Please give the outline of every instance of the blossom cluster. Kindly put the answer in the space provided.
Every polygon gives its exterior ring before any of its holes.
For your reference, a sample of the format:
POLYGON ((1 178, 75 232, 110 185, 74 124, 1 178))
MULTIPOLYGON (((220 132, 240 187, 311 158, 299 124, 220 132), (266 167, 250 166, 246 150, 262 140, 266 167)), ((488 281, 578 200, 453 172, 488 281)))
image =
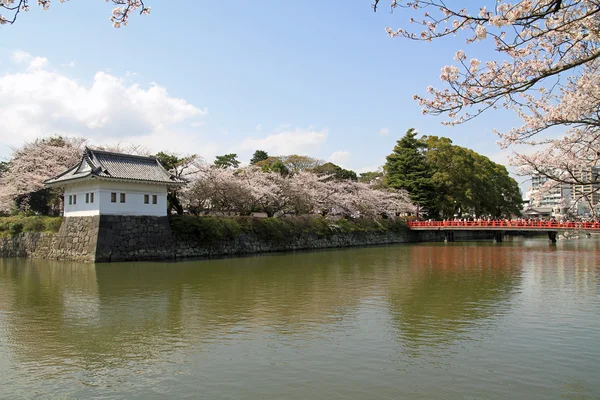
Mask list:
MULTIPOLYGON (((180 159, 170 172, 189 181, 188 186, 173 193, 184 209, 193 214, 199 215, 210 212, 226 212, 248 215, 254 211, 265 212, 269 217, 292 213, 297 215, 312 213, 368 217, 392 216, 415 212, 415 208, 405 191, 381 188, 368 184, 350 180, 335 180, 332 176, 320 175, 299 169, 285 175, 275 172, 266 172, 256 166, 241 168, 221 168, 204 163, 197 155, 180 159)), ((79 138, 50 137, 27 143, 15 150, 5 172, 0 172, 0 213, 10 213, 17 202, 23 212, 28 210, 28 197, 44 189, 44 181, 61 173, 79 162, 86 140, 79 138)), ((119 144, 115 146, 104 146, 99 149, 136 154, 148 154, 144 147, 119 144)))
POLYGON ((489 11, 485 6, 471 12, 467 9, 451 9, 445 2, 437 0, 414 0, 406 2, 395 0, 391 3, 392 9, 404 8, 411 12, 422 13, 422 18, 410 18, 411 23, 420 26, 416 31, 406 29, 386 30, 391 37, 399 36, 414 40, 431 41, 450 36, 466 36, 466 45, 476 42, 489 43, 499 56, 483 62, 475 58, 469 58, 465 50, 458 50, 455 55, 456 65, 443 66, 440 76, 444 88, 427 87, 429 97, 414 95, 426 114, 445 115, 449 118, 444 123, 451 125, 463 123, 490 109, 506 108, 514 111, 524 123, 507 132, 499 132, 502 146, 507 147, 515 144, 542 145, 541 150, 530 156, 518 154, 513 161, 527 170, 568 171, 578 166, 585 168, 595 166, 600 159, 598 140, 599 135, 600 79, 600 0, 521 0, 514 3, 498 0, 494 9, 489 11), (540 133, 557 126, 567 127, 564 137, 540 140, 540 133))
POLYGON ((81 138, 71 138, 53 137, 46 139, 40 139, 27 143, 15 150, 9 164, 8 172, 0 174, 0 213, 9 213, 14 205, 16 199, 38 191, 44 188, 44 181, 61 173, 78 162, 81 157, 82 151, 87 141, 81 138))
POLYGON ((320 176, 303 170, 287 177, 275 172, 264 172, 260 168, 252 166, 236 170, 227 168, 218 168, 208 165, 200 165, 194 173, 186 176, 192 182, 181 194, 184 205, 191 213, 199 215, 215 211, 248 215, 254 211, 263 212, 270 216, 282 215, 287 213, 302 214, 312 213, 367 217, 390 216, 414 212, 415 208, 406 192, 387 189, 377 189, 367 184, 349 180, 333 180, 326 176, 320 176))
MULTIPOLYGON (((146 15, 150 13, 150 7, 146 7, 143 0, 104 0, 108 3, 111 3, 118 6, 113 9, 110 19, 114 27, 118 28, 127 25, 131 12, 139 11, 140 15, 146 15)), ((7 18, 7 17, 1 14, 0 15, 0 25, 5 24, 13 24, 16 20, 19 12, 23 11, 25 12, 29 11, 29 0, 0 0, 0 9, 8 10, 13 15, 7 18)), ((37 4, 44 10, 48 10, 51 4, 51 0, 37 0, 37 4)), ((69 0, 59 0, 60 4, 69 0)))

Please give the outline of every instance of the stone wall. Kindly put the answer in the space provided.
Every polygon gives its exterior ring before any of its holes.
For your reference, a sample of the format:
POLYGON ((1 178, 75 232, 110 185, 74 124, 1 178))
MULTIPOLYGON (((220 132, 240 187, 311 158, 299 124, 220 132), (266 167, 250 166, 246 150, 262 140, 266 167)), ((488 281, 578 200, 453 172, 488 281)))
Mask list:
POLYGON ((55 241, 56 234, 52 233, 21 233, 11 237, 0 237, 0 257, 4 258, 19 257, 25 257, 46 258, 45 255, 44 249, 49 249, 55 241), (37 253, 39 257, 35 257, 37 253))
POLYGON ((384 233, 372 232, 364 233, 336 233, 328 236, 318 237, 313 235, 288 238, 284 241, 268 241, 262 240, 252 235, 243 234, 231 240, 213 243, 199 243, 193 238, 177 238, 176 243, 176 251, 174 255, 177 258, 190 258, 205 257, 228 256, 259 253, 290 251, 316 249, 350 247, 412 242, 418 241, 418 237, 410 232, 400 233, 388 232, 384 233))
MULTIPOLYGON (((331 248, 429 241, 444 241, 444 235, 442 231, 413 232, 368 232, 336 233, 320 236, 314 234, 300 235, 279 240, 266 240, 250 234, 242 234, 232 239, 207 243, 198 241, 195 237, 175 235, 172 231, 167 217, 117 216, 93 216, 89 217, 69 217, 64 219, 58 233, 22 233, 12 237, 0 238, 0 257, 26 257, 87 262, 107 262, 145 260, 158 260, 241 255, 245 254, 331 248)), ((491 239, 491 233, 484 232, 456 231, 453 236, 455 240, 491 239)))
POLYGON ((9 237, 0 238, 0 257, 26 257, 87 262, 94 262, 98 235, 99 216, 92 216, 88 217, 74 217, 64 218, 58 233, 36 233, 28 232, 9 237))
POLYGON ((176 241, 171 231, 170 225, 167 217, 137 216, 108 216, 101 216, 98 234, 98 241, 96 251, 96 262, 172 259, 176 254, 176 241))

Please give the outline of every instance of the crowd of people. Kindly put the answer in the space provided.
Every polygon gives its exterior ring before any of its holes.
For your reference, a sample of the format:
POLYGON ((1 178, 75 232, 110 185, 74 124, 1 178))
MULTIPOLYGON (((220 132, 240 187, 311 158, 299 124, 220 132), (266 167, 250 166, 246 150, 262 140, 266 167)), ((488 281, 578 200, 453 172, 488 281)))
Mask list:
POLYGON ((481 218, 463 218, 445 219, 438 221, 433 220, 415 221, 408 222, 410 226, 420 226, 424 227, 428 226, 435 227, 453 226, 474 227, 512 227, 553 228, 593 229, 600 229, 600 221, 593 219, 586 220, 582 219, 557 219, 553 217, 547 218, 522 218, 505 219, 481 218))

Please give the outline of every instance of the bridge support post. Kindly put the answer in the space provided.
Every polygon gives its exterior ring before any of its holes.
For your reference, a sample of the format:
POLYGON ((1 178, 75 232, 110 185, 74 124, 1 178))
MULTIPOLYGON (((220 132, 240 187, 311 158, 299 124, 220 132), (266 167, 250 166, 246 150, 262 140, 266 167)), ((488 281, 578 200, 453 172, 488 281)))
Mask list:
POLYGON ((454 242, 454 232, 450 231, 444 231, 444 242, 454 242))
POLYGON ((495 231, 494 234, 494 243, 502 243, 503 241, 504 236, 504 232, 502 231, 495 231))
POLYGON ((556 243, 557 239, 557 232, 555 231, 548 231, 548 237, 551 242, 552 243, 556 243))

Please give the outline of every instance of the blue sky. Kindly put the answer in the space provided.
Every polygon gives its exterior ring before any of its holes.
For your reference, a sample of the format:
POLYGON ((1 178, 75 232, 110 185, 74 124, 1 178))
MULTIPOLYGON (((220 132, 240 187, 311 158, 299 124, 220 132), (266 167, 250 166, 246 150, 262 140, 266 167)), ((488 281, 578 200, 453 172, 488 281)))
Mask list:
POLYGON ((400 12, 389 14, 386 3, 374 14, 369 0, 347 1, 337 0, 301 2, 273 1, 239 1, 235 2, 146 0, 153 10, 149 16, 133 16, 128 27, 113 29, 109 20, 112 5, 100 0, 75 0, 62 4, 56 2, 45 12, 32 3, 31 12, 21 14, 15 26, 0 26, 0 117, 5 122, 0 138, 0 157, 9 157, 10 147, 41 135, 61 134, 86 136, 95 144, 119 141, 144 145, 154 151, 165 150, 184 153, 197 153, 212 161, 216 154, 235 152, 246 162, 257 148, 268 150, 270 154, 299 153, 333 161, 361 172, 381 166, 396 142, 411 126, 421 133, 449 137, 458 145, 469 147, 502 163, 509 152, 499 150, 493 128, 506 129, 520 122, 507 112, 490 113, 463 126, 442 127, 440 117, 423 116, 412 95, 423 94, 427 85, 439 86, 440 67, 451 63, 456 49, 470 49, 461 37, 430 44, 389 38, 383 28, 405 26, 409 16, 400 12))

